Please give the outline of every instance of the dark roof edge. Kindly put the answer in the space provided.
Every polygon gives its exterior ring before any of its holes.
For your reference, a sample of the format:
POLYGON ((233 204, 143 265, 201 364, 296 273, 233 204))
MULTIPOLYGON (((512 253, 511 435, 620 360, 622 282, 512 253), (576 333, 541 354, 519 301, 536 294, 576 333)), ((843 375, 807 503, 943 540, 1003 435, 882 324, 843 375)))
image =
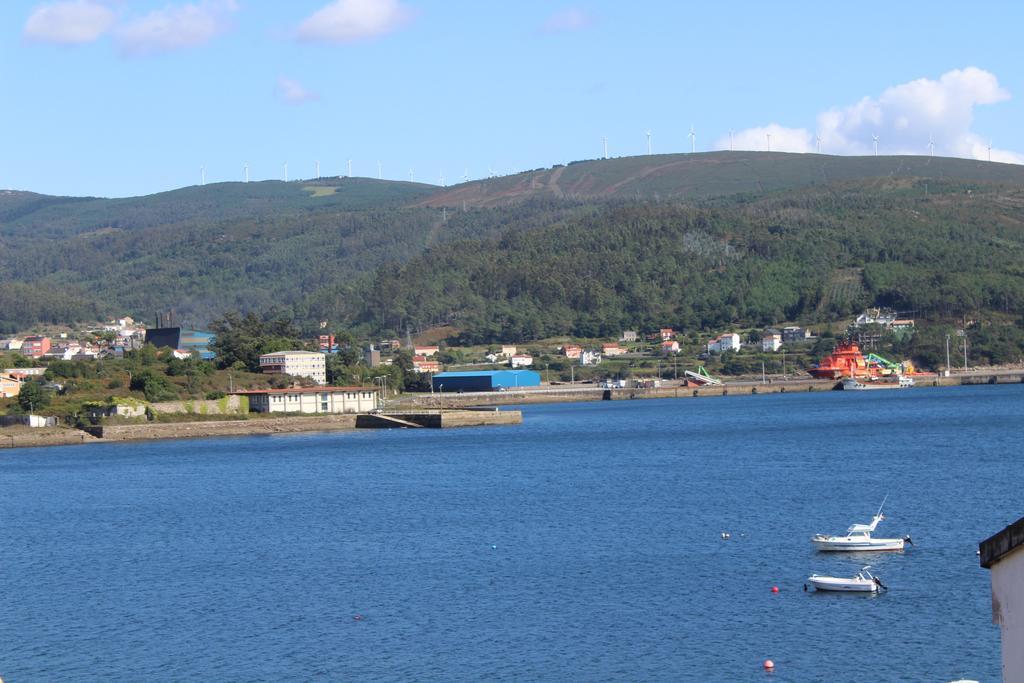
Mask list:
POLYGON ((1018 547, 1024 545, 1024 516, 1015 522, 979 544, 980 563, 982 567, 987 569, 1018 547))

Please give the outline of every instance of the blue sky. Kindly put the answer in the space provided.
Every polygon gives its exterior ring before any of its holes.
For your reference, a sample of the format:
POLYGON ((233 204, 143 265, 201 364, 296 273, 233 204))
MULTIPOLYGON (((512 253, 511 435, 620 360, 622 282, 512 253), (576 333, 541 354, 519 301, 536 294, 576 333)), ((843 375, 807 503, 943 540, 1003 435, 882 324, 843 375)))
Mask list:
POLYGON ((692 124, 698 151, 728 148, 731 129, 735 148, 766 149, 770 133, 772 150, 814 151, 820 135, 824 153, 870 154, 877 134, 880 153, 928 153, 930 137, 937 155, 987 158, 991 140, 993 160, 1024 162, 1024 75, 1018 45, 1024 6, 1012 3, 824 3, 718 3, 589 1, 563 3, 414 0, 293 0, 288 3, 250 0, 55 0, 48 2, 9 0, 0 6, 2 76, 0 186, 56 194, 115 196, 145 194, 198 183, 204 165, 207 183, 242 179, 246 162, 253 180, 282 177, 286 161, 291 179, 312 177, 317 159, 323 175, 345 174, 349 158, 355 175, 377 176, 379 160, 386 178, 439 183, 519 171, 600 156, 605 135, 612 157, 645 153, 648 128, 655 153, 689 151, 692 124))

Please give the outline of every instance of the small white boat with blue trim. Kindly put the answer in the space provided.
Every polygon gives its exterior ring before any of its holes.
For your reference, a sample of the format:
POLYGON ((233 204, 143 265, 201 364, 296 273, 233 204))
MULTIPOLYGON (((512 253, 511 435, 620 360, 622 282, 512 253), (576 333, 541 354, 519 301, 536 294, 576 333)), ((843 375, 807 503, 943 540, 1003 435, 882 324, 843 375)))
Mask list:
POLYGON ((811 538, 812 544, 821 551, 900 551, 904 549, 905 544, 914 545, 909 535, 901 538, 873 538, 871 534, 876 530, 877 524, 885 518, 881 513, 886 497, 870 524, 854 524, 849 527, 845 535, 830 535, 817 534, 811 538))
POLYGON ((876 593, 887 589, 878 577, 873 576, 869 571, 870 565, 862 568, 855 577, 845 578, 815 575, 809 576, 807 580, 817 591, 854 592, 876 593))

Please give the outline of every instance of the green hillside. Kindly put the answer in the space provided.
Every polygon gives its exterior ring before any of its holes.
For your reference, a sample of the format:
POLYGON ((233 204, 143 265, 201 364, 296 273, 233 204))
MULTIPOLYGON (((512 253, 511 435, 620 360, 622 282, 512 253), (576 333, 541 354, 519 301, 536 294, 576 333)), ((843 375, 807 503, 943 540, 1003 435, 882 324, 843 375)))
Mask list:
POLYGON ((405 182, 384 181, 364 178, 333 178, 311 181, 294 181, 231 182, 189 187, 148 196, 118 199, 53 197, 23 192, 0 193, 0 236, 19 235, 54 238, 94 231, 137 230, 151 227, 189 225, 271 217, 282 212, 307 211, 350 211, 387 208, 405 205, 424 198, 434 191, 434 186, 405 182))
POLYGON ((378 272, 377 279, 349 302, 347 316, 370 327, 397 330, 452 324, 463 330, 466 341, 485 342, 506 339, 533 339, 570 334, 585 337, 616 335, 626 328, 650 329, 668 325, 683 329, 721 329, 728 326, 766 326, 789 320, 819 323, 848 316, 870 306, 888 306, 928 320, 992 315, 1020 317, 1024 310, 1024 188, 933 181, 871 180, 824 186, 740 201, 695 205, 670 201, 613 203, 550 227, 432 249, 401 267, 378 272))
POLYGON ((0 194, 0 332, 23 330, 38 322, 71 322, 124 312, 147 320, 154 311, 174 308, 182 319, 201 325, 230 310, 285 313, 306 326, 323 319, 368 330, 398 332, 451 323, 473 340, 527 339, 556 334, 615 334, 622 328, 670 324, 685 328, 835 319, 867 305, 888 305, 930 318, 990 311, 1019 316, 1023 309, 1024 167, 925 157, 843 157, 739 152, 650 156, 585 162, 448 188, 366 179, 216 184, 130 199, 64 198, 15 191, 0 194))
POLYGON ((561 199, 680 199, 701 200, 744 193, 766 193, 857 180, 929 179, 1024 184, 1024 166, 925 156, 893 156, 863 157, 755 152, 711 152, 707 153, 640 156, 588 161, 462 184, 434 194, 420 202, 430 206, 461 206, 463 202, 473 206, 497 206, 538 197, 561 199))

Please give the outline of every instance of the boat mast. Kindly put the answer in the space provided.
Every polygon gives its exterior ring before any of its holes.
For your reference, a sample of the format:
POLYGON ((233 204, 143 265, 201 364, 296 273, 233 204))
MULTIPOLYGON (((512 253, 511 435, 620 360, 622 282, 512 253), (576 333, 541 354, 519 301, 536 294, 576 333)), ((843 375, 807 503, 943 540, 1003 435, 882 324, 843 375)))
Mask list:
POLYGON ((883 500, 876 514, 876 517, 879 517, 886 501, 887 501, 888 493, 887 493, 883 499, 883 500))

